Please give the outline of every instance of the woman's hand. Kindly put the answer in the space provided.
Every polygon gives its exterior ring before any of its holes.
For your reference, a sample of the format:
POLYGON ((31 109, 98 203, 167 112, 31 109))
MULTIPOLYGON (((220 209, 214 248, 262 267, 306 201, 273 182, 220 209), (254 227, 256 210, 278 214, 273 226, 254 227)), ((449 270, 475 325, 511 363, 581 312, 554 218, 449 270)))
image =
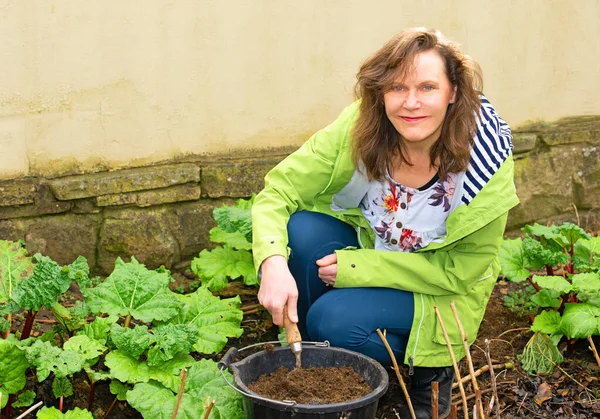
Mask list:
POLYGON ((283 308, 287 304, 288 317, 294 324, 298 322, 297 308, 298 292, 296 282, 289 270, 285 257, 280 255, 273 255, 263 261, 261 268, 261 282, 258 294, 258 299, 261 305, 271 313, 274 324, 279 326, 283 326, 283 308))
POLYGON ((316 264, 319 266, 318 273, 319 278, 328 286, 334 286, 336 280, 337 272, 337 256, 335 253, 326 256, 316 261, 316 264))

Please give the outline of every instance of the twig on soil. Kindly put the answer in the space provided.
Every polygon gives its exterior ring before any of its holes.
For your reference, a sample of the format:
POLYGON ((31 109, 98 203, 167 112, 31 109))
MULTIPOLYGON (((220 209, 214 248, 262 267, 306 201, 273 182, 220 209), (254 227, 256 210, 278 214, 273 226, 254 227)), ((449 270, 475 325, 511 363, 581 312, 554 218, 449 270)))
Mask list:
POLYGON ((247 311, 243 311, 243 316, 246 316, 251 314, 255 314, 259 312, 261 310, 257 308, 253 309, 251 309, 247 311))
POLYGON ((600 357, 598 353, 592 338, 591 336, 587 336, 589 337, 587 338, 590 344, 590 348, 592 351, 595 357, 598 366, 600 366, 600 357))
POLYGON ((261 306, 261 304, 257 303, 253 304, 248 304, 240 307, 240 310, 245 311, 254 309, 262 307, 261 306))
POLYGON ((180 377, 181 381, 176 403, 171 419, 175 419, 177 415, 178 411, 180 405, 184 390, 187 376, 187 368, 184 367, 181 372, 180 377))
POLYGON ((528 393, 525 393, 525 394, 522 400, 519 404, 519 409, 518 407, 517 414, 518 414, 523 406, 523 404, 525 400, 528 395, 528 393))
POLYGON ((498 334, 498 338, 499 338, 508 333, 514 332, 517 331, 521 331, 530 330, 530 328, 528 327, 526 328, 518 328, 510 329, 505 331, 499 335, 498 334))
POLYGON ((207 396, 206 402, 204 406, 205 410, 205 412, 203 418, 204 419, 208 419, 212 410, 213 406, 214 407, 216 400, 214 399, 210 400, 210 396, 207 396))
MULTIPOLYGON (((479 388, 475 374, 469 347, 468 340, 467 336, 465 332, 454 302, 455 301, 451 301, 450 305, 458 327, 460 332, 468 363, 468 366, 473 387, 476 395, 479 394, 479 388)), ((476 407, 479 411, 481 419, 485 419, 485 415, 482 402, 480 397, 476 397, 476 407)))
POLYGON ((118 399, 118 396, 115 396, 115 397, 107 410, 104 415, 103 418, 106 419, 116 403, 118 399))
MULTIPOLYGON (((492 366, 494 370, 501 369, 510 369, 515 368, 513 364, 509 362, 502 364, 496 364, 492 365, 492 366)), ((480 368, 474 372, 475 376, 477 377, 481 375, 481 374, 490 370, 490 366, 489 365, 485 365, 480 368)), ((472 378, 469 374, 468 376, 462 377, 461 380, 463 384, 467 382, 472 378)), ((453 383, 452 388, 453 390, 457 388, 459 383, 455 382, 457 383, 453 383)))
POLYGON ((402 390, 405 396, 409 410, 411 414, 412 419, 416 419, 416 417, 409 394, 404 381, 401 374, 394 354, 384 334, 380 329, 377 329, 377 332, 380 337, 390 356, 393 366, 392 368, 395 372, 402 390))
POLYGON ((462 400, 463 400, 464 415, 465 419, 468 419, 468 408, 465 391, 462 383, 460 373, 451 344, 438 307, 435 304, 434 308, 439 322, 450 354, 459 388, 462 400))
POLYGON ((30 413, 39 408, 43 403, 43 401, 41 401, 39 402, 28 409, 20 415, 14 419, 21 419, 25 417, 30 413))
MULTIPOLYGON (((490 353, 490 341, 487 339, 484 340, 485 346, 485 353, 488 364, 488 367, 490 371, 490 376, 493 394, 490 404, 490 410, 492 405, 494 400, 498 400, 498 396, 496 383, 496 379, 490 353)), ((498 402, 496 405, 496 417, 500 419, 500 407, 498 402)))

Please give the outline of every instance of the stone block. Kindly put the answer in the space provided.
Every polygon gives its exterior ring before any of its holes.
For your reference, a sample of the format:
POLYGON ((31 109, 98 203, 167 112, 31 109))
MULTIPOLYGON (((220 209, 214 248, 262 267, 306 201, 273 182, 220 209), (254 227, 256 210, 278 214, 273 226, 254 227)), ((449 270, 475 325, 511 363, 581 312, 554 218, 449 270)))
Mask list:
POLYGON ((582 146, 573 146, 553 147, 547 150, 531 153, 524 158, 515 161, 515 183, 521 203, 509 213, 508 230, 537 220, 570 211, 576 199, 573 177, 584 168, 582 146))
POLYGON ((109 274, 114 268, 114 261, 118 257, 128 261, 133 255, 139 261, 151 269, 157 268, 163 265, 167 268, 180 261, 179 244, 169 228, 173 223, 169 221, 169 213, 164 209, 147 209, 129 208, 105 211, 105 219, 100 230, 98 246, 98 271, 103 274, 109 274))
POLYGON ((60 200, 67 200, 118 194, 126 192, 149 190, 167 187, 192 182, 200 182, 200 171, 197 165, 189 163, 179 164, 147 167, 114 171, 63 177, 50 181, 50 185, 55 196, 60 200))
POLYGON ((210 200, 201 200, 197 202, 180 204, 170 208, 169 213, 173 216, 169 219, 171 223, 169 227, 176 238, 180 246, 181 256, 183 260, 192 258, 197 256, 202 249, 212 248, 216 245, 210 241, 209 234, 210 229, 217 226, 212 216, 213 209, 221 206, 225 204, 232 205, 236 200, 221 199, 216 201, 210 200))
POLYGON ((85 199, 80 199, 72 201, 72 207, 71 211, 74 213, 81 214, 98 213, 102 211, 102 209, 95 205, 95 198, 89 198, 85 199))
POLYGON ((200 186, 196 183, 188 183, 188 184, 173 186, 173 187, 157 189, 149 191, 127 193, 101 196, 96 198, 96 203, 99 207, 121 205, 134 204, 140 207, 145 207, 170 203, 196 200, 200 198, 200 186))
POLYGON ((261 161, 249 161, 216 165, 203 166, 201 183, 202 191, 202 195, 213 198, 220 197, 249 197, 254 193, 258 193, 264 186, 264 176, 278 163, 283 159, 278 155, 276 158, 271 158, 261 161))
POLYGON ((17 205, 6 207, 0 206, 0 219, 8 219, 24 217, 33 217, 43 215, 63 213, 69 211, 72 205, 71 202, 57 201, 52 194, 46 184, 39 184, 35 193, 34 203, 23 205, 17 205))
POLYGON ((538 135, 535 133, 513 133, 513 153, 516 154, 523 153, 531 150, 535 148, 536 143, 538 135))
POLYGON ((542 136, 543 140, 546 144, 550 146, 554 146, 566 144, 571 144, 582 143, 586 142, 593 141, 597 138, 597 132, 593 131, 589 131, 568 131, 547 133, 542 136))
POLYGON ((30 178, 32 179, 14 180, 0 182, 0 207, 5 207, 19 205, 30 204, 34 203, 37 195, 37 188, 39 180, 30 178))
POLYGON ((91 268, 96 264, 95 257, 96 240, 101 218, 97 215, 84 215, 65 214, 61 215, 48 216, 33 218, 8 220, 0 221, 0 238, 14 241, 23 239, 30 254, 41 253, 51 258, 61 265, 70 264, 80 255, 86 258, 91 268))
POLYGON ((575 175, 576 204, 578 208, 587 209, 600 208, 600 145, 597 147, 584 147, 581 151, 581 156, 583 167, 575 175))

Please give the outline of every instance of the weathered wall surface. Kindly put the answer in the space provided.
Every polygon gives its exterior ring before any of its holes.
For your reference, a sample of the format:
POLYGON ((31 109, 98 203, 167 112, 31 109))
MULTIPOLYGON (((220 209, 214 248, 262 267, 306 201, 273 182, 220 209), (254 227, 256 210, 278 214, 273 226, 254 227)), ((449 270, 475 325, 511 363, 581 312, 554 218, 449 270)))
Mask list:
POLYGON ((47 178, 154 164, 207 153, 299 145, 311 134, 331 121, 352 99, 352 90, 359 63, 402 28, 413 26, 438 27, 480 62, 485 75, 485 92, 508 123, 515 127, 528 120, 551 120, 574 115, 600 115, 600 83, 596 82, 600 59, 600 1, 594 0, 563 1, 559 0, 467 0, 463 1, 353 0, 252 0, 186 0, 78 1, 0 0, 0 142, 0 180, 31 176, 47 178))
MULTIPOLYGON (((148 167, 46 179, 38 177, 15 181, 0 182, 0 191, 4 198, 0 203, 0 238, 14 240, 24 239, 30 252, 41 252, 63 263, 70 263, 79 255, 85 256, 96 273, 108 274, 112 271, 116 257, 128 258, 133 256, 150 267, 165 266, 169 268, 194 257, 204 248, 209 248, 208 231, 213 227, 212 208, 233 202, 233 198, 246 198, 263 187, 263 178, 267 171, 287 155, 291 148, 245 155, 214 157, 207 161, 198 160, 148 167)), ((516 165, 515 179, 521 204, 511 212, 507 231, 514 234, 526 223, 573 221, 590 231, 600 231, 600 117, 564 118, 552 124, 534 124, 516 131, 514 138, 516 165)))
POLYGON ((250 1, 147 0, 87 2, 77 1, 0 1, 0 129, 0 239, 25 239, 32 253, 39 250, 65 264, 84 254, 98 273, 108 273, 116 256, 135 256, 152 266, 171 266, 192 257, 207 246, 212 208, 260 190, 264 173, 316 131, 334 119, 350 101, 358 64, 402 28, 413 26, 436 27, 463 46, 483 67, 486 93, 504 119, 516 128, 517 186, 523 204, 511 213, 509 232, 528 222, 576 220, 576 207, 583 227, 597 226, 600 201, 599 141, 600 87, 596 77, 600 63, 600 2, 596 0, 465 1, 433 0, 425 2, 382 0, 374 3, 360 0, 250 1))

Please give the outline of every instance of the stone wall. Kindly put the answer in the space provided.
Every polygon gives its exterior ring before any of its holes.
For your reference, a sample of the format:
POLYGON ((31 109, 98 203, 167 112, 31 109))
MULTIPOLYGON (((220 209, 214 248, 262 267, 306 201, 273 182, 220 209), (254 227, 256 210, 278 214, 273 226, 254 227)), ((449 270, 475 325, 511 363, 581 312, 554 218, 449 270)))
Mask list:
MULTIPOLYGON (((30 252, 41 252, 64 264, 72 261, 79 255, 85 256, 96 274, 111 273, 116 256, 128 258, 133 255, 151 268, 163 265, 169 268, 194 257, 203 249, 209 247, 208 230, 213 227, 212 209, 239 198, 246 198, 263 187, 263 175, 290 152, 290 148, 211 156, 147 167, 46 179, 37 177, 0 182, 0 239, 25 240, 30 252)), ((536 221, 542 223, 580 220, 580 226, 595 232, 600 229, 600 116, 566 118, 551 124, 537 123, 515 130, 514 136, 517 191, 522 203, 511 212, 507 232, 513 236, 524 224, 536 221)))

